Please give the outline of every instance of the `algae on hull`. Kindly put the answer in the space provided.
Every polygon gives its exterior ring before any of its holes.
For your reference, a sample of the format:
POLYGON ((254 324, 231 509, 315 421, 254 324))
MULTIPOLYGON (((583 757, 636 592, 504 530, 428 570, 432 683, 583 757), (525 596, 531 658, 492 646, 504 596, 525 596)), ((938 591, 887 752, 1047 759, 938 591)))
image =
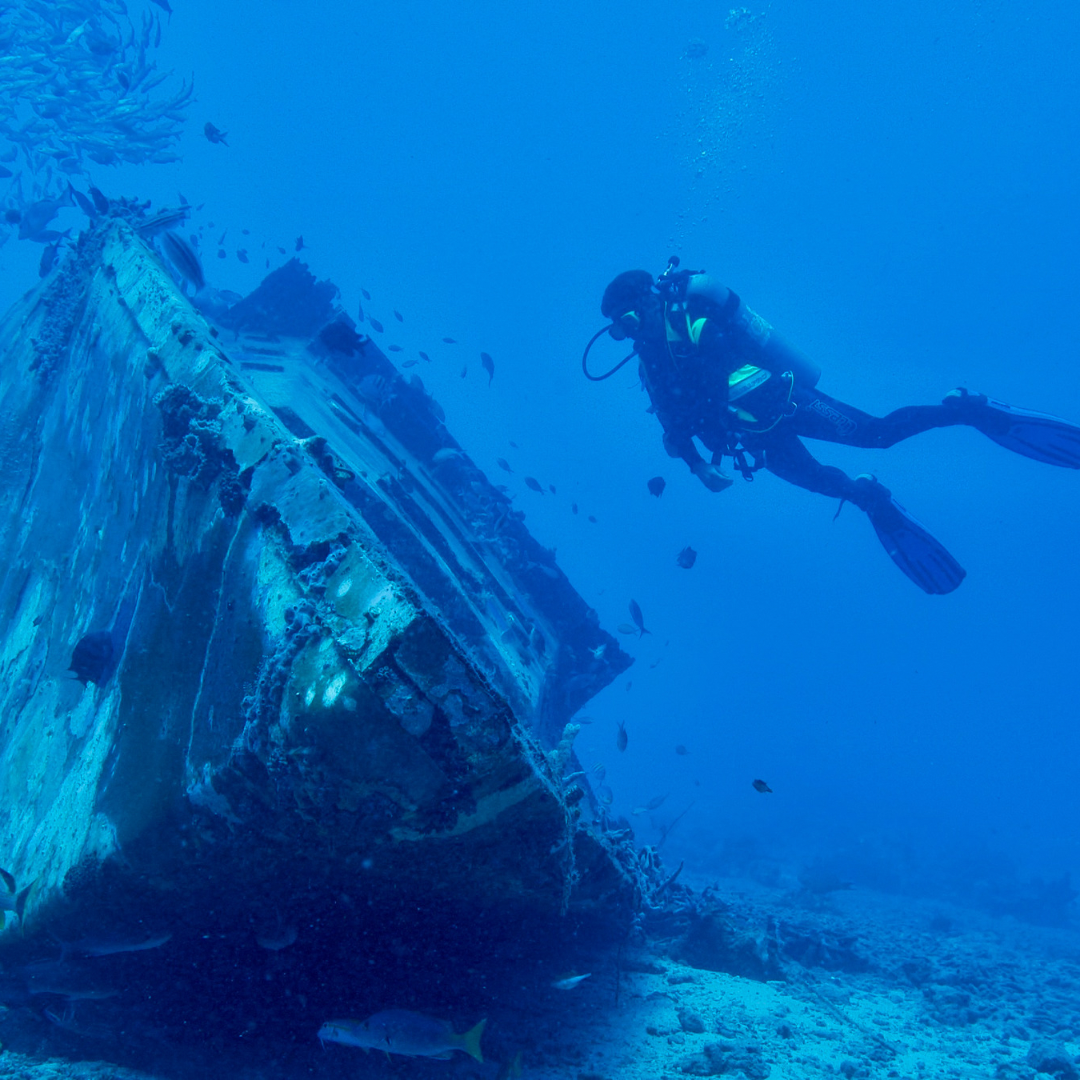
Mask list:
POLYGON ((229 331, 212 326, 176 288, 155 254, 125 223, 112 221, 86 237, 58 273, 16 305, 0 327, 0 622, 6 628, 0 655, 0 850, 19 881, 38 881, 37 918, 74 917, 107 866, 110 890, 149 902, 148 880, 178 909, 185 905, 185 865, 212 876, 228 872, 238 894, 259 889, 274 869, 304 864, 331 880, 360 858, 397 888, 558 908, 579 874, 582 899, 620 890, 623 875, 597 836, 580 829, 545 752, 575 710, 630 663, 511 507, 459 449, 422 385, 405 382, 377 348, 335 309, 313 338, 291 338, 258 324, 264 307, 287 329, 285 301, 326 303, 327 292, 295 261, 269 277, 229 331), (83 687, 66 672, 78 641, 107 626, 114 653, 108 675, 83 687))

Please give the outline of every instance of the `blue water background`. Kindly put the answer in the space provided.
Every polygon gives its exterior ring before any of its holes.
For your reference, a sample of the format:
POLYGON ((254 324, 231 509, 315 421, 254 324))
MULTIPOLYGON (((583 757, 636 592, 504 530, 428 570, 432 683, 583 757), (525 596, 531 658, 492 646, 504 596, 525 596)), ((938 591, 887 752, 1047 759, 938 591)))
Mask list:
MULTIPOLYGON (((1080 420, 1077 197, 1080 10, 1073 2, 980 0, 871 6, 846 0, 811 5, 785 0, 731 18, 726 6, 702 3, 376 4, 176 0, 157 60, 197 80, 181 164, 93 170, 104 192, 199 204, 210 283, 246 293, 302 234, 313 271, 337 283, 353 316, 363 287, 400 360, 425 349, 434 361, 415 369, 445 407, 450 429, 495 482, 508 481, 533 530, 612 631, 638 600, 652 636, 622 639, 638 663, 591 704, 577 746, 585 766, 603 762, 619 814, 667 792, 663 808, 632 818, 643 843, 694 802, 665 844, 665 856, 711 874, 767 860, 789 875, 820 858, 857 883, 946 892, 959 882, 1079 873, 1076 672, 1080 476, 1014 456, 967 428, 933 432, 885 452, 811 444, 816 454, 853 472, 872 471, 955 553, 970 575, 953 596, 925 597, 889 562, 863 516, 765 475, 714 496, 666 456, 631 365, 604 385, 585 382, 579 364, 606 282, 625 268, 660 270, 671 252, 719 277, 824 367, 823 390, 872 412, 937 399, 957 384, 1080 420), (227 149, 203 137, 207 119, 229 133, 227 149), (701 552, 691 572, 674 563, 686 543, 701 552), (496 359, 492 386, 480 369, 480 349, 496 359), (525 474, 558 490, 541 496, 523 486, 525 474), (645 490, 655 474, 669 482, 660 501, 645 490), (625 754, 614 745, 618 721, 630 735, 625 754), (750 786, 760 776, 775 790, 763 797, 750 786)), ((39 246, 11 241, 0 253, 5 304, 35 282, 39 246)), ((594 366, 623 355, 602 341, 594 366)))

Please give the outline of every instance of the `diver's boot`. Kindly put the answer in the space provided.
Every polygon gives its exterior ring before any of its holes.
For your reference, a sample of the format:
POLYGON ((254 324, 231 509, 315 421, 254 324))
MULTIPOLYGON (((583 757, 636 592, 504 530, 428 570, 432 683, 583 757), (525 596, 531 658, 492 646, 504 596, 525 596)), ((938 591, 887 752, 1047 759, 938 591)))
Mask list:
POLYGON ((943 400, 942 405, 957 411, 963 422, 975 427, 1000 445, 1019 454, 1046 463, 1080 470, 1080 427, 1051 415, 1017 408, 989 398, 985 395, 972 393, 964 388, 959 388, 948 393, 943 400))
POLYGON ((865 511, 887 553, 900 570, 928 594, 946 594, 957 588, 966 575, 965 571, 944 547, 893 498, 891 492, 870 475, 865 474, 854 478, 854 490, 848 498, 865 511))

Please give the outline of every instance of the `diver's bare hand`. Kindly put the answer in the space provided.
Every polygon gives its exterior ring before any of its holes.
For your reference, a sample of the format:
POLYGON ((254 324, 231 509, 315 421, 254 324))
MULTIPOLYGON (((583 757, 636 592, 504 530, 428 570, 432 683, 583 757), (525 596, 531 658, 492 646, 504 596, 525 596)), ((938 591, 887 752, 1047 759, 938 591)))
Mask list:
POLYGON ((718 467, 702 460, 694 464, 691 468, 692 473, 712 492, 717 493, 724 491, 734 483, 733 478, 725 473, 718 467))

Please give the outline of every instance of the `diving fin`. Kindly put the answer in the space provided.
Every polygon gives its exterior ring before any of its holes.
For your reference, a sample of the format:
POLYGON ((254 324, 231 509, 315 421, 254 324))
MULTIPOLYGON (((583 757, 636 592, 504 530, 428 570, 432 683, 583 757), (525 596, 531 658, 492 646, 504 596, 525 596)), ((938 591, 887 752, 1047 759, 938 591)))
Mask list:
POLYGON ((964 410, 970 417, 970 423, 1000 445, 1014 452, 1041 462, 1080 470, 1080 427, 1051 415, 1014 407, 979 394, 970 393, 962 387, 949 393, 943 401, 944 405, 964 410))
POLYGON ((966 572, 946 549, 892 497, 891 492, 872 477, 860 476, 856 480, 872 486, 872 496, 864 507, 878 537, 889 556, 904 574, 928 594, 943 595, 954 591, 966 577, 966 572))

